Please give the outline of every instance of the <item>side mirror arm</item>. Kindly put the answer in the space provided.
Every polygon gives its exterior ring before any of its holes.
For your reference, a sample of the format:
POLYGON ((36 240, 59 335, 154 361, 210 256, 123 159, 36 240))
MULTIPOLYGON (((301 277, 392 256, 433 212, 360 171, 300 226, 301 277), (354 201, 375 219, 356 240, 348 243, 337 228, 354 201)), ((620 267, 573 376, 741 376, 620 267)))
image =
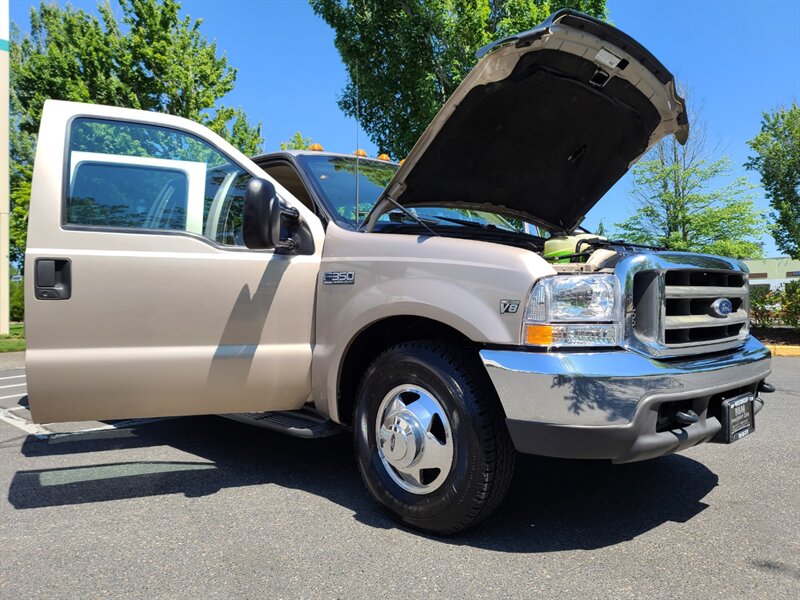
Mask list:
POLYGON ((300 218, 299 211, 295 208, 282 203, 276 195, 272 197, 270 205, 270 219, 271 239, 277 254, 289 254, 295 252, 298 247, 298 242, 297 235, 300 218))

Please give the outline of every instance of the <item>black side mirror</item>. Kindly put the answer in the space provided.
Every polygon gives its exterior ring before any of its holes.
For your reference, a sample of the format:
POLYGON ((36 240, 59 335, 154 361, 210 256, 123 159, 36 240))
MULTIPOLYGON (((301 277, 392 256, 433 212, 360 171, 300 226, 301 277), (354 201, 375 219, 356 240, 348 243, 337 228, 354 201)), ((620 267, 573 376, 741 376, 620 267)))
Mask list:
POLYGON ((245 190, 242 233, 245 244, 249 249, 264 249, 275 248, 277 253, 290 253, 294 251, 298 244, 296 237, 299 223, 299 213, 295 208, 282 204, 272 183, 264 179, 254 178, 249 181, 245 190))

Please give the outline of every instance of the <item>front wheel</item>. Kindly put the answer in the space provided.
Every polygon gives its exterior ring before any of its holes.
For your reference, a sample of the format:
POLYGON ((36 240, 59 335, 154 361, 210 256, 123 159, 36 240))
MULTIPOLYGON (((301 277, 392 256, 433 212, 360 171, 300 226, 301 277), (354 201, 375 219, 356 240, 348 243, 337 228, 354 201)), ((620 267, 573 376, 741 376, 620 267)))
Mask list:
POLYGON ((413 527, 438 534, 454 533, 474 524, 489 515, 501 502, 508 488, 513 472, 515 453, 507 432, 498 399, 488 377, 474 356, 457 347, 437 342, 406 342, 392 347, 378 357, 369 367, 359 389, 355 413, 357 459, 361 474, 372 495, 402 522, 413 527))

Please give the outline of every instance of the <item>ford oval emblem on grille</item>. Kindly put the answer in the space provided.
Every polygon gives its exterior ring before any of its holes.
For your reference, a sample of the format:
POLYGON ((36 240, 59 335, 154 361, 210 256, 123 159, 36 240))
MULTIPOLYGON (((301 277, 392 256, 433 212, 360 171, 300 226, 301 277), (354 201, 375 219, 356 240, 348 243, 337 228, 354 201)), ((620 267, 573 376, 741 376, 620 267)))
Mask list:
POLYGON ((729 299, 725 298, 718 298, 712 303, 711 307, 711 311, 713 315, 720 317, 725 317, 733 311, 733 307, 732 303, 729 299))

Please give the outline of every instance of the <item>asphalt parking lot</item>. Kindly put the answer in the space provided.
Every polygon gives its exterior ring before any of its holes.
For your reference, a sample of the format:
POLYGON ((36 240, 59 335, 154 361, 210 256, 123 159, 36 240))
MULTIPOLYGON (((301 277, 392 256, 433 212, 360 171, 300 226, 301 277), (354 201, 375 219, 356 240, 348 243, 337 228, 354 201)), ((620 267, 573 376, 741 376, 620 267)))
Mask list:
POLYGON ((756 433, 730 446, 707 444, 668 458, 628 465, 521 457, 509 497, 493 517, 463 535, 436 539, 398 527, 372 502, 359 480, 347 435, 307 442, 213 416, 138 422, 61 424, 39 428, 29 423, 23 368, 0 371, 0 598, 372 598, 376 597, 741 598, 799 598, 800 589, 800 358, 775 358, 770 381, 778 387, 756 419, 756 433))

